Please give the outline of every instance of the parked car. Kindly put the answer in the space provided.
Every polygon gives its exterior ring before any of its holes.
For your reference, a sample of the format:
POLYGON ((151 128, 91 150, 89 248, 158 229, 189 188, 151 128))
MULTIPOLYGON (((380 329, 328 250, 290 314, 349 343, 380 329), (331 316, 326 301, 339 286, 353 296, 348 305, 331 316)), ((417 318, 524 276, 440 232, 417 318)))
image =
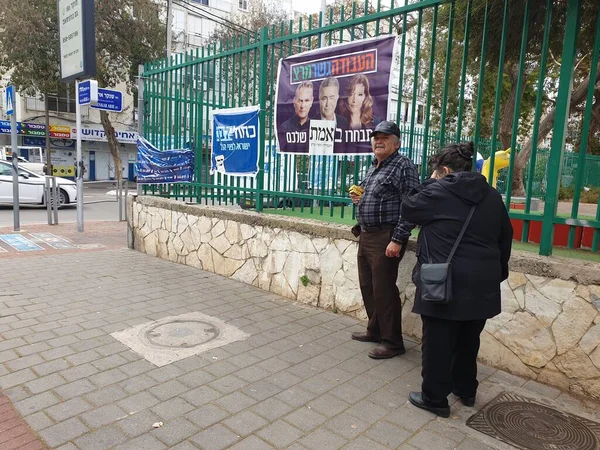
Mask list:
MULTIPOLYGON (((26 169, 39 175, 44 175, 44 170, 45 164, 41 163, 37 163, 31 162, 24 158, 20 156, 18 158, 18 164, 20 168, 26 169)), ((12 155, 7 155, 5 159, 7 162, 12 163, 12 155)))
MULTIPOLYGON (((24 168, 19 167, 19 204, 43 204, 44 200, 45 182, 46 176, 40 175, 24 168)), ((9 204, 13 204, 13 184, 12 163, 0 160, 0 203, 9 204)), ((55 177, 59 191, 59 204, 62 205, 72 203, 76 201, 77 195, 76 183, 65 178, 55 177)))

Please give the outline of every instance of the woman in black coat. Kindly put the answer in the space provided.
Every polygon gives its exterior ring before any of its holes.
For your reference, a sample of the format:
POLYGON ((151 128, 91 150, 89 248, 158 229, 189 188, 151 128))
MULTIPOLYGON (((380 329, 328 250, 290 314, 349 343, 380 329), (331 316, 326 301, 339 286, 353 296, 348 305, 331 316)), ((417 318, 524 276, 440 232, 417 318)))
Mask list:
POLYGON ((501 313, 501 298, 500 283, 507 278, 513 230, 500 194, 488 184, 482 175, 472 171, 474 149, 472 143, 448 145, 431 159, 432 176, 409 194, 402 203, 401 214, 404 219, 422 227, 417 243, 417 263, 412 273, 416 289, 413 312, 421 315, 423 326, 422 357, 422 391, 410 393, 409 402, 443 417, 449 417, 450 412, 447 397, 452 391, 466 406, 473 406, 478 385, 476 360, 480 344, 480 335, 488 319, 501 313), (446 305, 424 301, 421 295, 420 271, 423 263, 445 263, 473 205, 476 205, 472 218, 452 260, 452 300, 446 305))

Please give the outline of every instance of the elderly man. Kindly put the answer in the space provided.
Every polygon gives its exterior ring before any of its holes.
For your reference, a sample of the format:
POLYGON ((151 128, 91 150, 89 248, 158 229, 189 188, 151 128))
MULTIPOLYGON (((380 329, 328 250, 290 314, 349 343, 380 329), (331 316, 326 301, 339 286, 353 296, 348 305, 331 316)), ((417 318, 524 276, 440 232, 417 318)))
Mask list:
POLYGON ((376 359, 385 359, 406 353, 403 341, 401 320, 402 310, 398 287, 396 283, 399 265, 406 249, 406 245, 414 225, 400 218, 400 207, 403 200, 410 191, 419 185, 419 178, 416 168, 410 160, 398 153, 400 145, 400 130, 394 122, 385 121, 378 124, 371 135, 371 143, 375 158, 361 185, 364 191, 361 195, 350 193, 353 203, 358 205, 357 218, 360 234, 358 254, 358 263, 359 281, 364 304, 369 319, 366 332, 352 332, 352 339, 365 342, 372 342, 380 344, 369 352, 369 357, 376 359))
POLYGON ((331 77, 324 80, 319 87, 319 96, 320 118, 322 120, 331 120, 336 122, 336 127, 347 129, 349 125, 348 121, 342 116, 335 113, 335 112, 339 98, 339 83, 337 79, 331 77))

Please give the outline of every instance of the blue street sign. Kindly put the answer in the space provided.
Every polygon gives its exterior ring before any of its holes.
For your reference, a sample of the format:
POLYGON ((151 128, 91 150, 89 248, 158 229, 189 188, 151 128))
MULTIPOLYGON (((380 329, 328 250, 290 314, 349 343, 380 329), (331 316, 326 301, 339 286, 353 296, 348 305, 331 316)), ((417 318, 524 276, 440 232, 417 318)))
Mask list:
POLYGON ((98 102, 96 105, 92 105, 93 108, 113 112, 121 112, 123 107, 123 97, 120 91, 98 88, 98 102))
POLYGON ((15 90, 13 85, 11 85, 6 87, 5 94, 5 109, 6 115, 10 115, 14 114, 15 94, 15 90))
POLYGON ((81 105, 95 105, 98 101, 98 85, 96 80, 87 80, 79 83, 78 94, 78 103, 81 105))

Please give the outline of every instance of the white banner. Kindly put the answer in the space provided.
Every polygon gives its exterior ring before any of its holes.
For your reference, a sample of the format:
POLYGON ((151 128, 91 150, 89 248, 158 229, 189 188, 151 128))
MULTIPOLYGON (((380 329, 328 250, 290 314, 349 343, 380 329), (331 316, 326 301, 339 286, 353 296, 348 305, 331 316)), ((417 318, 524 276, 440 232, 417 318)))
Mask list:
MULTIPOLYGON (((88 141, 97 141, 108 142, 104 132, 103 128, 98 128, 86 127, 81 129, 82 133, 81 139, 88 141)), ((121 143, 128 143, 135 144, 137 141, 138 133, 134 131, 125 131, 115 130, 117 140, 121 143)), ((71 129, 71 138, 76 140, 77 136, 77 130, 74 126, 71 129)))

